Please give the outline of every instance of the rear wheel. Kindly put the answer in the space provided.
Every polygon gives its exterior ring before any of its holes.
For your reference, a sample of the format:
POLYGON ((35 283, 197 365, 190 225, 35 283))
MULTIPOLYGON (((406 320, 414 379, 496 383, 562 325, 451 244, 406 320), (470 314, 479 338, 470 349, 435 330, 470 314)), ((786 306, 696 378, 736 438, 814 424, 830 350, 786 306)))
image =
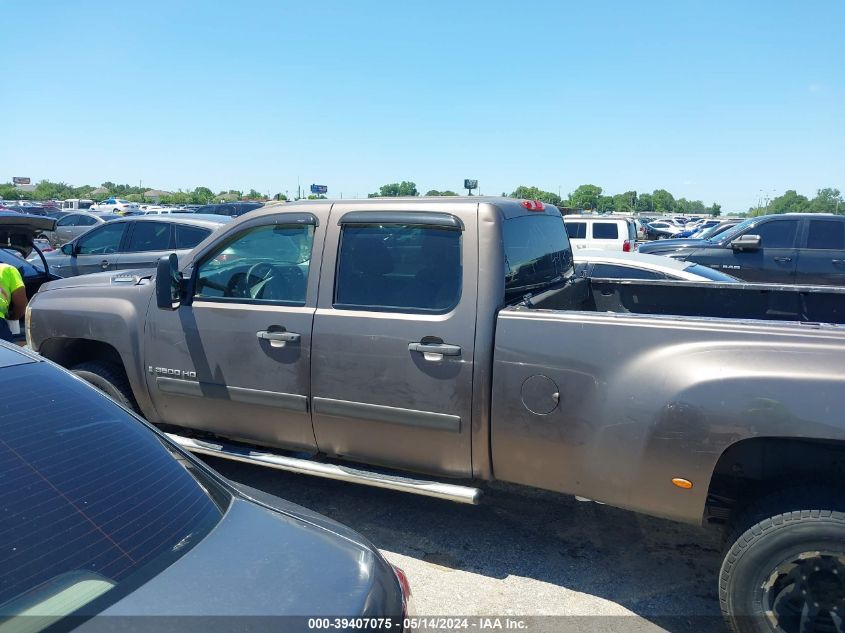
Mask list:
POLYGON ((73 373, 99 389, 118 403, 134 411, 138 412, 138 407, 125 372, 122 367, 103 361, 88 361, 70 368, 73 373))
POLYGON ((763 499, 738 520, 721 568, 719 588, 721 608, 731 630, 737 633, 754 633, 780 631, 786 633, 845 632, 845 494, 841 491, 801 488, 763 499))

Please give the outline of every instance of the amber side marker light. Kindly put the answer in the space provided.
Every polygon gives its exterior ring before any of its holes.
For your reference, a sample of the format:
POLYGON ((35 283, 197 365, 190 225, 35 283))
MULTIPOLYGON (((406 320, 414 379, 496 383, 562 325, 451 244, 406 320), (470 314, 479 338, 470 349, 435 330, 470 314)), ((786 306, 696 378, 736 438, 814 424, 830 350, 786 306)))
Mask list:
POLYGON ((673 478, 672 483, 676 486, 683 489, 690 489, 693 487, 693 483, 687 479, 681 478, 673 478))

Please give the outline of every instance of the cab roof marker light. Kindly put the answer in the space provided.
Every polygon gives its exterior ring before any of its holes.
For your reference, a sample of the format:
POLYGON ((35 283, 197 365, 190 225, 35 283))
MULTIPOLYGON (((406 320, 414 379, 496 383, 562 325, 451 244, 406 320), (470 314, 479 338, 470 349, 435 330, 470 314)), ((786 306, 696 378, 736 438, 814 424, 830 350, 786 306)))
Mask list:
POLYGON ((524 200, 520 203, 524 208, 530 211, 544 211, 544 206, 542 201, 536 200, 524 200))

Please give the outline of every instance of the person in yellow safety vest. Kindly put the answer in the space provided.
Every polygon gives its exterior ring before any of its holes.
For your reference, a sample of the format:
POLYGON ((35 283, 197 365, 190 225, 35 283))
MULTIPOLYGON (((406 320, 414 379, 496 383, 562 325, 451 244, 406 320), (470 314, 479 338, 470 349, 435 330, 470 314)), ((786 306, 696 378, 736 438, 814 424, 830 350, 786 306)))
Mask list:
POLYGON ((13 336, 7 320, 18 321, 23 317, 28 303, 24 282, 18 269, 11 265, 0 263, 0 340, 11 341, 13 336))

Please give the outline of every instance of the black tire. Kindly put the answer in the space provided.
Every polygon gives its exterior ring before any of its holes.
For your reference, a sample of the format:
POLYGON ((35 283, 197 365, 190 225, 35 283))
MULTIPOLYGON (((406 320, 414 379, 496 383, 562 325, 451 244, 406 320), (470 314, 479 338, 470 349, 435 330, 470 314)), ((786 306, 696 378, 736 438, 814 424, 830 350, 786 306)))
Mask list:
POLYGON ((816 488, 801 488, 786 491, 761 500, 741 516, 736 522, 720 572, 719 593, 721 608, 730 630, 736 633, 756 633, 778 631, 801 633, 812 631, 841 631, 845 625, 845 491, 816 488))
POLYGON ((103 361, 88 361, 70 368, 73 373, 99 389, 118 403, 138 413, 138 407, 131 389, 129 381, 122 367, 103 361))

